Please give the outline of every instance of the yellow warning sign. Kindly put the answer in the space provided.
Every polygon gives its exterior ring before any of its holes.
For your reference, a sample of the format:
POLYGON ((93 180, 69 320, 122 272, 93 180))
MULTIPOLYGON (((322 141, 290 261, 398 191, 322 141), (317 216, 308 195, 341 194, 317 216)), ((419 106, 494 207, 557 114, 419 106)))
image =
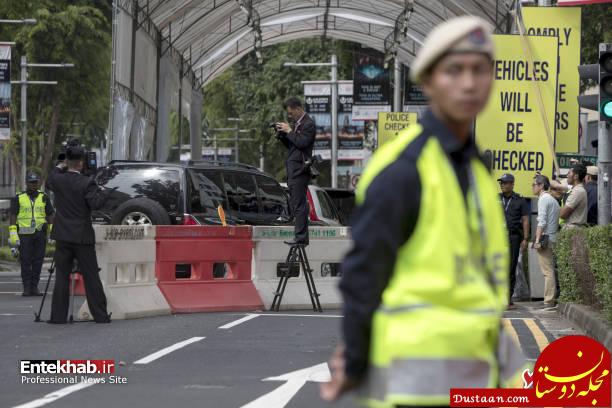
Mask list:
POLYGON ((378 112, 378 148, 397 136, 400 131, 412 124, 417 123, 417 113, 411 112, 378 112))
POLYGON ((579 151, 579 106, 577 100, 580 82, 577 67, 580 63, 581 37, 581 9, 577 7, 526 7, 521 10, 526 34, 532 36, 549 36, 557 38, 559 45, 559 77, 557 93, 557 108, 555 120, 556 132, 555 150, 560 153, 564 152, 575 153, 579 151))
POLYGON ((556 38, 544 37, 526 36, 531 52, 532 61, 526 55, 519 35, 494 35, 496 54, 494 65, 494 83, 490 98, 485 109, 476 119, 475 133, 477 144, 491 163, 495 179, 506 173, 515 175, 515 191, 525 196, 532 196, 531 189, 532 179, 537 171, 551 178, 553 166, 553 149, 557 80, 557 63, 558 43, 556 38))

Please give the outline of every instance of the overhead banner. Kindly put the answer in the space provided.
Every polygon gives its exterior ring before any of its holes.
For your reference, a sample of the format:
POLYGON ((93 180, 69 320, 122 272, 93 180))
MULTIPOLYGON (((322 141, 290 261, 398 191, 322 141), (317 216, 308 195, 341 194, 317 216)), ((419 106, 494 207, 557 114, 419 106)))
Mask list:
POLYGON ((405 66, 404 76, 405 80, 404 99, 404 105, 414 106, 415 105, 428 105, 428 100, 423 91, 422 86, 414 83, 410 80, 410 68, 405 66))
POLYGON ((11 91, 10 74, 11 70, 10 66, 11 54, 11 46, 0 46, 0 141, 5 141, 10 140, 10 124, 11 102, 11 91))
POLYGON ((400 131, 417 122, 417 113, 413 112, 394 112, 384 113, 380 112, 378 116, 378 148, 392 140, 397 136, 400 131))
POLYGON ((515 175, 515 191, 525 196, 532 196, 531 185, 536 171, 551 178, 553 166, 553 154, 547 140, 547 126, 551 136, 555 135, 555 122, 558 63, 558 42, 556 38, 536 36, 526 36, 532 51, 533 63, 528 60, 519 35, 493 35, 497 58, 494 63, 494 84, 488 103, 483 112, 476 118, 475 131, 477 143, 491 164, 494 176, 498 178, 506 172, 515 175), (540 92, 542 108, 540 106, 540 92))
POLYGON ((559 43, 559 54, 560 58, 558 88, 557 93, 556 134, 555 151, 560 152, 575 153, 579 151, 579 107, 577 99, 580 92, 580 81, 577 68, 580 64, 581 36, 581 8, 535 7, 528 7, 521 9, 527 35, 547 36, 556 37, 559 43))
POLYGON ((304 91, 305 110, 315 122, 316 128, 316 132, 314 150, 329 150, 331 146, 331 89, 330 85, 316 84, 304 84, 304 91))
POLYGON ((390 74, 389 69, 384 67, 384 55, 374 50, 364 50, 355 54, 354 70, 353 111, 353 120, 376 120, 379 111, 390 111, 390 74))

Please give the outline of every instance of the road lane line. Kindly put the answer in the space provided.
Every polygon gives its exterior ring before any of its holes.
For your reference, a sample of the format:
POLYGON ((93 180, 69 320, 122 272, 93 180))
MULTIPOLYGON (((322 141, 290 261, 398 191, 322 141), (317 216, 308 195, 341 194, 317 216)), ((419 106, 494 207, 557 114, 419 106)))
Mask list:
POLYGON ((517 333, 516 330, 509 319, 503 319, 502 322, 503 326, 506 331, 515 342, 516 344, 520 346, 520 341, 517 333))
POLYGON ((536 323, 533 319, 526 319, 525 323, 531 332, 534 337, 537 344, 541 352, 549 344, 549 340, 541 329, 536 323))
POLYGON ((243 323, 253 319, 260 316, 259 314, 249 314, 244 317, 219 327, 219 329, 229 329, 243 323))
POLYGON ((13 407, 14 408, 37 408, 51 403, 70 394, 97 384, 98 383, 91 381, 93 382, 81 382, 58 390, 48 394, 36 400, 23 404, 13 407))
POLYGON ((177 343, 173 345, 160 350, 149 355, 134 362, 134 364, 148 364, 162 357, 188 345, 205 339, 205 337, 194 337, 187 340, 177 343))

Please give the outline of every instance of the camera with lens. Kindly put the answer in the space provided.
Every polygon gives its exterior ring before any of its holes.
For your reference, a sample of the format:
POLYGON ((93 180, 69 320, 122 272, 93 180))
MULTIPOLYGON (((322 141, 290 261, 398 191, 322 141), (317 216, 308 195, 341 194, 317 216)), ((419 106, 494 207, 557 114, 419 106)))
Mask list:
POLYGON ((316 155, 310 158, 309 158, 304 161, 304 167, 305 171, 309 172, 311 178, 313 179, 317 178, 320 174, 319 170, 315 166, 323 161, 321 156, 320 155, 316 155))
POLYGON ((62 150, 59 154, 57 160, 60 162, 66 160, 83 160, 83 166, 81 173, 87 176, 91 176, 95 174, 97 170, 97 156, 96 152, 87 150, 85 145, 80 144, 79 140, 75 138, 62 142, 62 150))

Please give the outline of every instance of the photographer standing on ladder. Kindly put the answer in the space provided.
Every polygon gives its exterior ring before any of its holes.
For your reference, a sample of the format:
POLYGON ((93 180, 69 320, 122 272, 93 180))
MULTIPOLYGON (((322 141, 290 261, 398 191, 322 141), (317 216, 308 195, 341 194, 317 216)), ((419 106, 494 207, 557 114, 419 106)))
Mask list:
POLYGON ((291 207, 295 222, 295 236, 293 241, 287 243, 308 245, 309 241, 308 228, 308 215, 307 190, 311 177, 312 154, 315 138, 316 130, 314 121, 305 112, 301 102, 298 98, 292 97, 286 100, 284 107, 291 125, 283 122, 275 124, 278 139, 288 148, 288 155, 286 161, 287 176, 291 207))
POLYGON ((43 296, 38 287, 46 248, 48 227, 52 224, 54 210, 48 196, 40 190, 40 180, 38 174, 31 173, 26 176, 26 191, 20 193, 11 201, 9 234, 10 232, 9 243, 14 254, 20 253, 21 273, 23 288, 22 296, 43 296))
POLYGON ((69 276, 72 270, 74 258, 76 258, 83 278, 88 305, 96 323, 111 323, 106 309, 107 303, 100 278, 95 249, 95 235, 91 221, 91 211, 100 208, 108 197, 107 191, 98 186, 93 179, 82 174, 84 166, 85 151, 79 146, 77 141, 72 141, 66 148, 66 160, 61 162, 52 171, 47 181, 47 186, 54 194, 57 212, 51 238, 56 241, 55 261, 57 272, 52 302, 51 318, 47 323, 60 324, 67 323, 69 300, 69 276))

